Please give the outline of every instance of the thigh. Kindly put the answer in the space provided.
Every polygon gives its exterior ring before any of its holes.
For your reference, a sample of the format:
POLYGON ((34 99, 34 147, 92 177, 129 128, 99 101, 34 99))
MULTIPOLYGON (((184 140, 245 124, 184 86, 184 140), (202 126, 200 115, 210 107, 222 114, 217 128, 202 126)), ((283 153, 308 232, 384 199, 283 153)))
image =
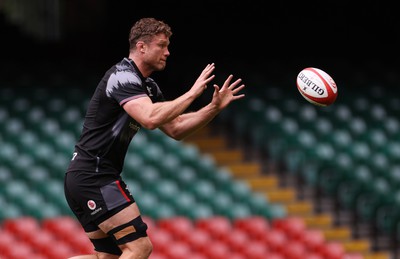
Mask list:
POLYGON ((136 218, 141 215, 140 214, 140 213, 137 203, 132 203, 127 207, 123 209, 114 215, 100 223, 99 227, 103 232, 107 233, 111 230, 136 218))

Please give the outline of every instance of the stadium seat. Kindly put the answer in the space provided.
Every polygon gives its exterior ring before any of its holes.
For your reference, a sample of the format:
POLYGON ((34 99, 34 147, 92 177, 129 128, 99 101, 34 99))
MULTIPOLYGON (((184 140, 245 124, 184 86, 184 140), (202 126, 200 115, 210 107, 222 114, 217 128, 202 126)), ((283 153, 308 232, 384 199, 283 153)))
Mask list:
MULTIPOLYGON (((7 251, 14 248, 14 243, 17 243, 17 239, 16 235, 12 234, 14 233, 7 230, 2 227, 0 230, 0 254, 6 254, 6 250, 7 251)), ((12 227, 15 228, 15 226, 12 227)))
POLYGON ((307 229, 299 239, 304 245, 307 249, 309 251, 314 253, 318 253, 323 245, 325 244, 326 240, 325 241, 325 236, 322 230, 318 229, 307 229))
MULTIPOLYGON (((242 229, 235 227, 235 228, 231 230, 230 234, 225 236, 224 240, 223 240, 226 245, 230 248, 230 250, 240 254, 244 255, 249 248, 248 244, 249 244, 254 241, 254 242, 258 240, 256 238, 252 239, 250 235, 242 229)), ((265 231, 264 234, 265 236, 265 231)), ((265 248, 265 243, 264 246, 265 248)))
POLYGON ((325 259, 343 259, 345 255, 345 250, 343 244, 338 242, 335 242, 331 241, 333 242, 328 242, 323 246, 320 248, 320 252, 319 252, 323 257, 325 259))
POLYGON ((158 223, 158 227, 166 230, 173 234, 177 241, 178 240, 183 240, 187 239, 187 236, 190 235, 194 228, 194 224, 193 223, 189 218, 181 216, 176 216, 174 217, 166 218, 162 218, 157 221, 158 223))
POLYGON ((171 204, 180 215, 188 215, 192 214, 191 211, 195 207, 199 204, 196 198, 192 192, 185 190, 181 190, 179 194, 174 198, 176 199, 171 200, 171 204))
POLYGON ((191 233, 186 239, 186 243, 195 251, 204 254, 205 250, 207 250, 210 244, 210 243, 214 242, 210 234, 207 230, 200 228, 194 228, 191 233))
POLYGON ((163 229, 158 229, 158 228, 149 232, 149 235, 151 239, 153 245, 153 249, 155 253, 158 253, 166 256, 167 251, 170 244, 174 243, 174 238, 172 234, 169 230, 163 229))
POLYGON ((286 247, 286 243, 287 243, 289 239, 288 238, 282 230, 277 230, 279 229, 272 228, 272 229, 268 231, 265 235, 263 239, 266 244, 271 251, 279 254, 283 254, 283 251, 286 247))
POLYGON ((212 216, 214 217, 204 218, 200 218, 195 221, 195 226, 199 228, 207 231, 214 239, 219 240, 224 239, 227 234, 228 236, 233 227, 231 222, 228 218, 220 216, 212 216))
POLYGON ((12 218, 3 220, 2 225, 5 230, 10 232, 11 233, 12 233, 17 237, 23 240, 28 239, 33 235, 40 230, 40 224, 37 219, 29 216, 24 216, 22 217, 16 218, 12 218))
POLYGON ((175 198, 175 197, 179 196, 180 191, 179 187, 175 181, 166 179, 159 179, 159 180, 148 185, 148 189, 150 189, 153 193, 157 195, 160 201, 163 201, 170 204, 175 198))
POLYGON ((292 240, 298 240, 302 238, 305 232, 307 227, 305 222, 303 218, 297 217, 291 216, 293 217, 287 217, 273 220, 272 223, 273 228, 276 229, 280 230, 284 232, 286 236, 292 240))
POLYGON ((255 240, 262 240, 271 228, 269 221, 265 218, 261 216, 251 216, 249 217, 241 218, 237 218, 233 220, 233 225, 235 229, 239 229, 245 233, 250 237, 255 240))
POLYGON ((33 258, 37 257, 43 259, 39 255, 33 248, 33 247, 21 241, 17 240, 16 240, 8 247, 4 247, 2 251, 1 252, 1 256, 5 258, 20 259, 33 258))
POLYGON ((242 253, 245 257, 245 258, 258 259, 262 259, 266 258, 266 254, 268 254, 269 250, 267 246, 266 246, 264 242, 255 240, 253 240, 251 241, 246 243, 246 246, 243 248, 242 253))
POLYGON ((207 249, 203 251, 204 254, 207 258, 222 259, 230 258, 231 251, 227 245, 218 239, 215 240, 209 244, 207 249))
POLYGON ((215 214, 210 204, 203 203, 197 202, 193 208, 186 212, 187 214, 185 215, 193 220, 209 218, 215 216, 215 214))
POLYGON ((191 258, 191 256, 192 252, 190 248, 186 243, 178 241, 173 241, 175 242, 170 242, 168 246, 165 249, 165 250, 164 254, 169 258, 184 259, 191 258))
POLYGON ((390 237, 393 241, 395 239, 396 225, 400 220, 400 191, 396 191, 392 193, 392 202, 384 204, 376 209, 376 213, 374 225, 376 229, 378 234, 390 237))
POLYGON ((360 194, 356 199, 355 209, 356 221, 357 222, 372 223, 376 216, 376 210, 385 204, 391 204, 392 198, 393 193, 389 183, 385 178, 381 177, 375 177, 365 191, 360 194))
POLYGON ((299 241, 292 239, 287 242, 285 246, 285 249, 282 250, 282 254, 288 259, 306 258, 310 258, 308 256, 308 252, 303 244, 299 241))

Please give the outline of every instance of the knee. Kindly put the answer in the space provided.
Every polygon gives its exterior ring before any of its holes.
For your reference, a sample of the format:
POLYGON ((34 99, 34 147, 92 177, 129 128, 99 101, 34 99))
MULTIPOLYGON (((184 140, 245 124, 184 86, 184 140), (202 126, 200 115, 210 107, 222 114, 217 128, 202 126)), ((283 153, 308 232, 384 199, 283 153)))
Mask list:
POLYGON ((153 250, 153 245, 150 240, 149 238, 143 238, 144 240, 142 250, 143 250, 143 254, 147 256, 148 257, 144 257, 144 258, 148 258, 151 254, 153 250))
POLYGON ((135 259, 139 258, 141 259, 145 259, 149 258, 153 250, 153 246, 149 238, 147 237, 143 237, 131 242, 120 246, 123 254, 124 258, 130 258, 135 259))

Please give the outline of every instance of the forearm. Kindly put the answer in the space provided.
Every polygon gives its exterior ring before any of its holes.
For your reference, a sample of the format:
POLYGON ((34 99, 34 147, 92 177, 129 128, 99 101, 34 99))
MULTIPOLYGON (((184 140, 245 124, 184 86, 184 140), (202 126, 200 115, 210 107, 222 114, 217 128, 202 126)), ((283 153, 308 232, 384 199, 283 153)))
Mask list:
POLYGON ((156 103, 151 104, 151 109, 147 108, 142 110, 142 117, 147 119, 141 122, 143 126, 149 129, 153 129, 161 127, 165 124, 175 119, 187 109, 193 101, 195 97, 189 93, 183 95, 172 101, 168 101, 156 103))
POLYGON ((163 129, 167 134, 177 140, 181 140, 191 135, 206 125, 212 120, 214 119, 216 115, 220 112, 220 109, 211 103, 196 112, 191 112, 180 115, 174 120, 167 124, 163 129))

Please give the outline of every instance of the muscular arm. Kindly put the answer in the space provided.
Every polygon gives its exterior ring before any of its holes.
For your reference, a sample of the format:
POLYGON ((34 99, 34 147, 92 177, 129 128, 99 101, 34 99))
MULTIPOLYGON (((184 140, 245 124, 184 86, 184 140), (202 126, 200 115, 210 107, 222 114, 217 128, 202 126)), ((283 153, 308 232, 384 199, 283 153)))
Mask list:
POLYGON ((171 121, 181 114, 186 110, 196 97, 196 96, 188 92, 183 95, 172 101, 169 101, 154 103, 148 97, 144 97, 132 100, 128 102, 124 105, 124 108, 131 117, 133 118, 145 128, 152 130, 158 128, 167 123, 171 121))
POLYGON ((190 90, 174 100, 156 103, 154 103, 147 97, 137 98, 126 103, 123 107, 128 114, 144 127, 150 129, 158 128, 174 119, 185 111, 194 100, 203 93, 206 88, 208 83, 214 78, 213 72, 215 68, 214 62, 206 66, 190 90))
POLYGON ((239 85, 242 79, 238 79, 231 84, 232 74, 227 78, 222 87, 214 85, 214 90, 213 97, 210 103, 196 112, 184 113, 193 101, 206 89, 207 85, 215 76, 209 76, 214 68, 213 64, 207 66, 190 90, 176 99, 169 101, 154 103, 147 97, 138 98, 127 102, 124 107, 128 114, 144 127, 150 129, 160 128, 167 135, 175 139, 180 140, 190 135, 207 124, 223 109, 230 103, 235 100, 242 98, 245 94, 236 95, 245 85, 239 85))
POLYGON ((241 82, 241 78, 232 83, 230 83, 233 77, 231 74, 226 80, 224 84, 221 89, 216 85, 214 85, 214 90, 213 97, 210 103, 199 110, 195 112, 185 113, 179 116, 175 119, 161 127, 161 130, 168 135, 175 139, 180 140, 192 134, 209 123, 217 114, 229 105, 232 101, 243 98, 245 94, 236 95, 240 90, 244 88, 243 84, 239 85, 241 82))

